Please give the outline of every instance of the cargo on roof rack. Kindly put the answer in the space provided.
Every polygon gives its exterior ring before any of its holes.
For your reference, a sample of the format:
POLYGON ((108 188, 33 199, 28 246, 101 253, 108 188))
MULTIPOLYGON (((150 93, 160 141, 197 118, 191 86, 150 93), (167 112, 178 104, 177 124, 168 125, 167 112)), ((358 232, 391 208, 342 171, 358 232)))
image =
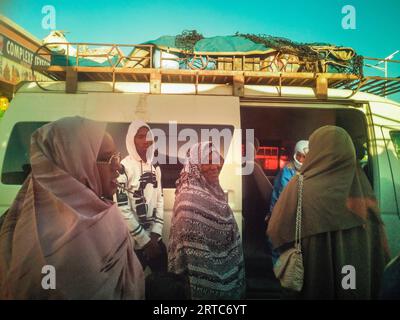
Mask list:
MULTIPOLYGON (((33 77, 36 71, 56 81, 67 81, 66 92, 76 92, 78 81, 104 81, 111 82, 114 90, 116 82, 148 82, 150 86, 150 93, 161 93, 161 83, 190 83, 196 86, 200 84, 225 84, 232 85, 232 95, 244 96, 244 85, 258 85, 275 86, 279 88, 283 86, 308 87, 314 88, 318 98, 326 98, 328 88, 352 90, 354 94, 360 91, 382 96, 386 96, 400 92, 400 77, 390 78, 349 73, 327 72, 329 69, 319 61, 311 67, 310 62, 283 58, 278 51, 266 62, 264 55, 268 56, 273 51, 259 52, 254 51, 237 53, 233 56, 206 54, 197 52, 186 53, 186 57, 173 56, 173 51, 164 46, 157 47, 153 44, 127 45, 88 43, 47 43, 37 50, 34 56, 50 56, 51 66, 45 66, 33 63, 32 67, 33 77), (185 68, 180 68, 180 64, 184 59, 186 63, 185 68), (206 68, 212 60, 214 68, 206 68), (262 68, 268 63, 268 67, 262 68)), ((363 60, 378 60, 382 59, 363 57, 363 60)), ((398 60, 384 60, 393 63, 400 63, 398 60)))

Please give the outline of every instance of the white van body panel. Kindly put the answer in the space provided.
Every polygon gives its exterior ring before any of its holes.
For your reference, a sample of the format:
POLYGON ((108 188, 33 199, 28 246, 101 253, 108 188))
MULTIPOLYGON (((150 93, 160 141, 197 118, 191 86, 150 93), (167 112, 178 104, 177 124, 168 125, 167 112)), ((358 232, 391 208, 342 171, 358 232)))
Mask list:
MULTIPOLYGON (((161 95, 150 94, 150 83, 116 83, 113 93, 112 84, 105 82, 78 82, 78 92, 74 94, 65 94, 65 82, 39 83, 49 91, 45 91, 33 83, 24 84, 13 99, 10 107, 0 122, 0 172, 1 172, 10 135, 15 123, 23 121, 52 121, 62 117, 78 115, 98 120, 113 122, 129 122, 139 118, 152 123, 167 123, 174 120, 180 123, 217 125, 224 124, 231 125, 236 129, 241 128, 240 111, 240 99, 232 96, 232 86, 225 84, 199 84, 196 89, 195 84, 183 84, 161 83, 161 95)), ((399 214, 400 192, 400 161, 396 154, 393 142, 390 138, 390 130, 400 129, 400 104, 381 97, 361 92, 355 94, 349 90, 329 89, 327 101, 317 100, 313 89, 302 87, 283 87, 244 85, 245 99, 256 98, 255 102, 247 103, 259 107, 263 104, 280 107, 332 108, 337 107, 345 108, 357 103, 360 110, 366 115, 369 143, 374 175, 374 187, 390 239, 390 246, 392 255, 400 253, 400 223, 399 214)), ((229 196, 229 202, 241 229, 242 191, 241 176, 236 173, 237 165, 225 165, 221 174, 221 183, 229 196)), ((8 208, 14 199, 20 187, 19 185, 5 185, 0 183, 0 215, 8 208)), ((166 222, 164 238, 168 239, 168 225, 174 200, 174 189, 164 189, 166 222)), ((240 133, 235 133, 229 152, 236 150, 232 145, 241 143, 240 133)))
MULTIPOLYGON (((276 97, 297 99, 301 98, 313 100, 317 98, 314 89, 309 87, 283 86, 280 88, 276 86, 250 85, 244 85, 244 97, 276 97)), ((198 84, 196 89, 196 84, 184 83, 161 83, 161 94, 174 94, 219 95, 225 95, 232 96, 232 85, 228 84, 198 84)), ((111 82, 82 82, 77 83, 77 93, 99 92, 118 93, 150 93, 150 84, 147 82, 116 82, 114 90, 111 82)), ((328 89, 328 96, 327 101, 334 100, 341 100, 389 103, 395 105, 400 105, 397 102, 378 96, 360 91, 355 93, 351 90, 337 89, 328 89)), ((58 81, 56 82, 39 82, 40 87, 34 82, 27 82, 22 85, 18 91, 18 94, 25 93, 38 93, 47 94, 51 92, 61 94, 65 94, 65 89, 66 85, 65 81, 58 81)))

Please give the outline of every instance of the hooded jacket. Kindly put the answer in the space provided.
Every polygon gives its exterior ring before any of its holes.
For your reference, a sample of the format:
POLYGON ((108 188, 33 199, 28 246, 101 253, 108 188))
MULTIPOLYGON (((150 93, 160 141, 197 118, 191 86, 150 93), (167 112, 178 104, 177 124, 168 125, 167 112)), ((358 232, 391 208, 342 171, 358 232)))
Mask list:
POLYGON ((150 233, 155 233, 161 236, 163 227, 164 205, 161 183, 161 171, 159 167, 155 168, 152 164, 154 153, 154 144, 147 149, 147 162, 144 162, 139 155, 134 142, 134 138, 138 130, 143 127, 151 128, 144 122, 138 119, 130 124, 126 138, 126 146, 128 154, 121 162, 125 172, 118 177, 118 182, 126 187, 130 192, 120 189, 117 194, 117 201, 121 212, 128 225, 131 236, 133 237, 135 249, 142 249, 150 240, 150 233))

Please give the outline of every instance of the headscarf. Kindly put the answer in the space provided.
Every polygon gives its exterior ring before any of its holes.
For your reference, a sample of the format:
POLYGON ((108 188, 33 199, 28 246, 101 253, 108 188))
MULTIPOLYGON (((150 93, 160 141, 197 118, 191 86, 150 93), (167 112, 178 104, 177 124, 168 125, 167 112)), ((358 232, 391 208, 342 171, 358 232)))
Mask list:
POLYGON ((227 206, 224 193, 219 183, 212 185, 208 183, 200 171, 200 164, 209 164, 209 156, 211 152, 212 162, 221 161, 221 156, 213 144, 209 142, 201 142, 192 146, 188 152, 183 169, 176 183, 176 194, 179 194, 183 188, 199 187, 210 192, 215 197, 220 201, 225 202, 224 206, 227 206))
MULTIPOLYGON (((380 218, 376 200, 371 187, 365 176, 361 175, 356 160, 355 150, 350 137, 344 129, 334 126, 325 126, 318 129, 309 137, 309 151, 300 172, 304 177, 302 215, 303 213, 302 232, 303 238, 322 233, 348 229, 363 225, 371 214, 377 223, 382 223, 380 218)), ((297 202, 297 185, 298 177, 296 176, 289 183, 281 194, 277 203, 274 208, 267 232, 275 248, 294 241, 295 231, 295 222, 297 202)))
MULTIPOLYGON (((134 140, 135 136, 140 128, 145 127, 149 130, 148 134, 149 138, 153 139, 153 135, 151 130, 147 123, 141 120, 135 120, 130 124, 126 138, 126 146, 129 156, 133 159, 141 162, 141 158, 138 153, 135 145, 134 140)), ((147 164, 151 164, 152 161, 154 156, 154 151, 155 147, 154 143, 148 148, 147 153, 147 164)))
POLYGON ((243 254, 240 236, 234 216, 225 198, 224 193, 219 183, 212 185, 207 182, 200 170, 201 163, 208 163, 210 151, 215 157, 220 157, 219 153, 210 142, 195 144, 189 151, 185 165, 177 182, 176 197, 171 225, 170 238, 168 251, 170 272, 188 275, 191 288, 192 299, 238 299, 242 296, 244 287, 244 271, 243 254))
POLYGON ((78 117, 62 119, 41 127, 32 134, 30 156, 32 172, 26 180, 7 214, 0 231, 0 297, 4 299, 138 299, 144 297, 144 281, 143 272, 137 258, 134 254, 128 230, 114 202, 101 199, 101 183, 96 161, 104 134, 105 125, 78 117), (44 290, 42 286, 43 277, 42 268, 47 265, 54 266, 56 273, 56 290, 44 290))
POLYGON ((296 143, 293 156, 294 160, 294 164, 297 171, 298 171, 301 169, 302 165, 303 164, 296 159, 296 154, 299 153, 305 155, 308 153, 309 149, 309 142, 306 140, 301 140, 296 143))

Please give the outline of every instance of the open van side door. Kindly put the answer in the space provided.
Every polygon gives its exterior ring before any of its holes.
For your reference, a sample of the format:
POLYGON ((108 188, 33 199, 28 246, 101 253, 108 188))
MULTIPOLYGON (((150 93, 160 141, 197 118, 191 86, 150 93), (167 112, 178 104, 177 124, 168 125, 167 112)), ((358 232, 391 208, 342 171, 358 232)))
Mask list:
POLYGON ((400 126, 393 126, 387 127, 381 126, 381 129, 384 140, 388 160, 390 168, 390 172, 392 179, 392 183, 395 194, 395 200, 397 211, 400 219, 400 156, 400 126))
POLYGON ((385 102, 374 102, 369 103, 373 127, 373 136, 371 141, 373 146, 372 154, 374 166, 373 168, 374 174, 374 188, 379 201, 381 216, 384 222, 391 253, 394 256, 400 253, 400 158, 398 152, 398 147, 393 140, 400 130, 400 109, 399 105, 389 101, 385 102))

